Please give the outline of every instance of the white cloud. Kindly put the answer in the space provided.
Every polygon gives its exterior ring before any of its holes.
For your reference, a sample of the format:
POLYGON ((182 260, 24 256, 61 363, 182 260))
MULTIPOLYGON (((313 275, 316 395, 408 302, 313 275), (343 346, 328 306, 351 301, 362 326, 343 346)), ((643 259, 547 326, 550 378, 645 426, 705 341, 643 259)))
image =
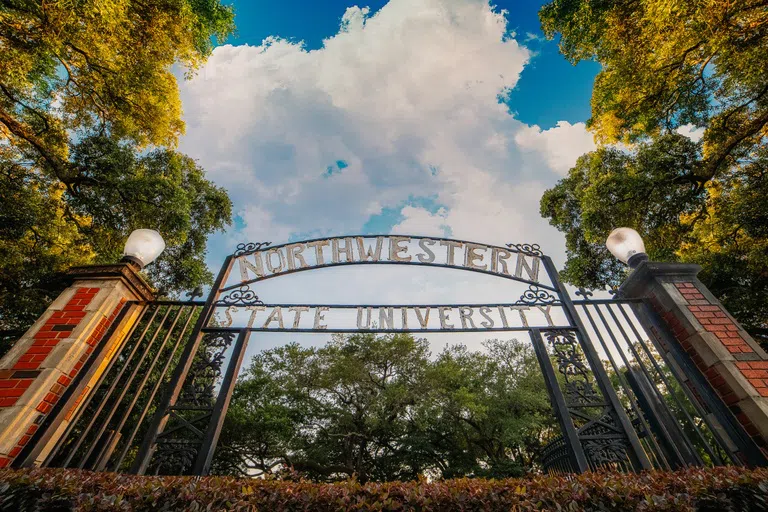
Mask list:
MULTIPOLYGON (((531 53, 507 35, 507 19, 482 0, 392 0, 371 17, 366 9, 351 7, 343 14, 341 30, 318 50, 307 51, 301 44, 270 38, 260 46, 223 46, 216 49, 197 77, 180 85, 188 130, 180 149, 198 160, 215 182, 226 187, 245 226, 218 239, 211 247, 213 261, 239 242, 266 240, 282 242, 295 233, 318 235, 359 232, 370 216, 401 204, 403 219, 393 230, 400 233, 442 235, 449 229, 454 237, 490 243, 537 242, 558 261, 563 261, 562 237, 537 214, 539 197, 583 153, 594 147, 582 124, 561 123, 546 131, 517 121, 497 99, 499 94, 514 87, 531 53), (409 197, 433 197, 440 208, 435 212, 408 203, 409 197)), ((432 274, 408 279, 420 291, 422 299, 452 300, 445 288, 453 289, 457 298, 480 285, 464 275, 451 282, 432 274)), ((327 301, 340 300, 342 292, 329 274, 320 274, 306 281, 285 279, 283 286, 265 285, 265 300, 275 302, 278 290, 320 287, 327 301)), ((387 300, 404 300, 382 290, 393 282, 390 278, 366 269, 367 281, 354 285, 387 300)), ((481 282, 491 295, 510 283, 491 285, 487 279, 481 282)))
POLYGON ((574 166, 578 157, 585 153, 592 151, 596 148, 592 135, 587 131, 585 123, 580 123, 571 124, 566 121, 559 121, 556 126, 547 130, 542 130, 536 125, 525 128, 516 133, 515 141, 521 148, 535 152, 541 155, 551 169, 563 175, 567 174, 568 170, 574 166))
POLYGON ((685 125, 679 126, 676 131, 678 133, 689 138, 694 142, 698 142, 702 138, 706 128, 700 127, 696 127, 690 123, 685 125))

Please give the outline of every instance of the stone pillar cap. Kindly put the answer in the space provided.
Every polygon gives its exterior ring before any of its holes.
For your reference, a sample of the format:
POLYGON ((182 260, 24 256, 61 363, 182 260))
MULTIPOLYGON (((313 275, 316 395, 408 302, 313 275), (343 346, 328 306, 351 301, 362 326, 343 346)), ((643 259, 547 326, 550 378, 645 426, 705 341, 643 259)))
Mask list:
POLYGON ((620 296, 630 298, 643 296, 643 290, 646 290, 650 281, 662 276, 667 280, 673 281, 677 278, 688 280, 695 278, 702 269, 701 265, 686 263, 672 263, 648 261, 643 261, 633 270, 619 288, 618 292, 620 296))
POLYGON ((155 299, 155 291, 150 285, 139 273, 133 264, 126 262, 119 262, 121 263, 106 265, 93 265, 77 267, 73 267, 67 272, 67 276, 74 281, 81 280, 90 280, 97 279, 112 280, 116 279, 121 281, 140 299, 148 302, 155 299))

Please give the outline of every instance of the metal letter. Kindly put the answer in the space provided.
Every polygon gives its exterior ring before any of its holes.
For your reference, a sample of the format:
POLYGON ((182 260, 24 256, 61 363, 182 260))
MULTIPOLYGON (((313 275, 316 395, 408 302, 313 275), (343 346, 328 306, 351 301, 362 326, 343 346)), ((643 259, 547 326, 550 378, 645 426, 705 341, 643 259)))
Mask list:
POLYGON ((545 306, 537 306, 537 307, 545 316, 545 318, 549 326, 554 326, 554 323, 550 313, 551 313, 551 305, 547 305, 545 310, 545 306))
POLYGON ((455 326, 446 322, 449 320, 448 315, 452 308, 448 306, 443 306, 438 308, 439 311, 440 323, 442 329, 451 329, 455 328, 455 326))
POLYGON ((351 264, 354 260, 352 238, 345 238, 343 239, 332 239, 332 259, 333 263, 340 263, 340 253, 343 253, 347 262, 351 264), (339 244, 340 240, 344 240, 344 247, 342 248, 339 244))
POLYGON ((265 256, 266 264, 268 270, 274 274, 276 274, 283 271, 285 264, 285 259, 282 252, 281 248, 276 248, 268 251, 265 256), (272 266, 272 255, 278 254, 279 265, 278 267, 272 266))
POLYGON ((238 308, 235 306, 229 306, 225 311, 225 316, 227 320, 223 326, 225 327, 229 327, 231 326, 233 322, 233 318, 232 317, 231 312, 237 312, 238 308))
POLYGON ((247 324, 247 328, 252 328, 254 322, 257 314, 260 311, 265 311, 265 306, 249 306, 245 308, 253 311, 250 316, 247 324))
POLYGON ((447 247, 447 261, 446 265, 455 266, 454 257, 454 249, 459 248, 463 245, 461 242, 456 242, 449 240, 441 240, 439 245, 447 247))
POLYGON ((540 265, 540 260, 538 257, 532 256, 532 265, 529 266, 526 257, 523 253, 517 253, 517 261, 515 273, 515 277, 522 277, 523 269, 525 269, 530 279, 535 282, 538 282, 538 278, 540 265))
POLYGON ((509 327, 509 326, 506 315, 503 309, 503 306, 498 306, 498 310, 500 314, 502 321, 503 325, 505 328, 509 327))
POLYGON ((521 321, 523 326, 525 327, 529 327, 528 320, 527 322, 527 317, 525 316, 524 311, 526 311, 530 310, 530 308, 526 306, 511 306, 509 307, 513 310, 518 310, 521 321))
POLYGON ((473 309, 470 307, 461 306, 463 307, 459 307, 459 311, 460 319, 462 324, 462 328, 467 329, 467 321, 471 326, 474 330, 476 327, 472 319, 473 309))
POLYGON ((298 260, 299 264, 298 268, 305 268, 309 266, 301 254, 305 248, 304 243, 297 243, 286 246, 287 260, 289 269, 293 271, 296 267, 296 260, 298 260))
POLYGON ((428 246, 434 245, 436 242, 433 240, 428 238, 424 238, 419 240, 419 246, 427 255, 425 258, 424 255, 420 254, 417 256, 418 260, 422 263, 430 263, 434 262, 435 258, 435 254, 428 246))
POLYGON ((238 259, 241 277, 241 282, 249 281, 250 279, 247 272, 249 270, 253 272, 258 277, 264 277, 265 274, 260 252, 256 252, 252 254, 255 262, 255 266, 248 261, 247 260, 247 256, 243 256, 238 259))
POLYGON ((270 314, 264 324, 262 328, 268 328, 269 324, 277 319, 279 328, 283 329, 284 327, 282 311, 280 306, 276 306, 270 314))
POLYGON ((369 329, 371 325, 372 308, 370 307, 362 308, 364 307, 357 307, 357 329, 369 329), (364 326, 362 322, 363 314, 363 310, 366 310, 367 314, 367 320, 364 326))
POLYGON ((318 306, 315 311, 314 324, 313 329, 327 329, 327 325, 320 325, 321 320, 324 320, 324 317, 321 312, 325 312, 329 310, 329 308, 325 306, 318 306))
POLYGON ((492 255, 491 270, 494 272, 510 275, 507 265, 506 260, 511 257, 512 253, 504 249, 499 248, 495 248, 491 251, 496 255, 492 255))
POLYGON ((486 306, 484 306, 479 308, 480 315, 484 317, 487 320, 482 321, 481 324, 484 327, 489 329, 494 327, 494 322, 492 318, 488 314, 492 309, 486 306))
POLYGON ((471 243, 467 243, 465 247, 465 253, 464 266, 470 268, 482 270, 487 270, 487 264, 480 264, 476 263, 477 259, 482 261, 483 255, 478 254, 474 251, 481 249, 486 251, 488 247, 484 245, 471 243))
POLYGON ((293 329, 298 329, 301 315, 301 313, 309 311, 309 307, 305 306, 293 306, 289 307, 289 311, 293 311, 294 313, 293 329))
POLYGON ((394 329, 393 316, 393 307, 385 307, 383 308, 379 308, 379 327, 383 329, 387 328, 390 329, 394 329))
POLYGON ((375 250, 369 246, 368 248, 365 247, 363 237, 357 237, 356 240, 358 248, 360 261, 368 261, 369 257, 373 261, 378 261, 380 260, 384 237, 376 237, 376 243, 375 250))
POLYGON ((319 266, 324 265, 323 247, 329 246, 329 240, 318 240, 316 241, 307 243, 307 247, 314 247, 316 256, 316 265, 319 266))
POLYGON ((428 322, 429 320, 430 308, 428 307, 427 306, 425 315, 423 317, 419 308, 414 308, 417 318, 422 329, 427 329, 428 322))
POLYGON ((390 236, 390 248, 389 257, 390 261, 410 262, 412 258, 411 256, 400 256, 399 253, 407 253, 408 247, 401 246, 400 243, 405 242, 411 242, 411 237, 390 236))

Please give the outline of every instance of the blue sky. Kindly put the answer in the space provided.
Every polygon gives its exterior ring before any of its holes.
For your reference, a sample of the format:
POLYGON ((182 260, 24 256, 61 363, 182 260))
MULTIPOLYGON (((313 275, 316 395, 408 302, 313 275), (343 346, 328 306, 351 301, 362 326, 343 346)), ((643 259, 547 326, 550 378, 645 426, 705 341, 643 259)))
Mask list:
MULTIPOLYGON (((590 113, 590 97, 594 78, 599 70, 599 64, 592 62, 583 62, 575 67, 558 53, 557 42, 545 40, 538 18, 538 10, 547 2, 527 0, 500 0, 492 3, 499 9, 508 10, 509 29, 515 32, 517 39, 530 47, 537 54, 524 70, 518 85, 511 93, 507 104, 520 120, 529 124, 536 124, 545 129, 555 126, 558 121, 564 120, 573 123, 586 120, 590 113)), ((236 11, 237 34, 229 39, 227 43, 258 45, 268 36, 277 36, 295 41, 303 41, 308 49, 321 48, 323 39, 333 35, 337 32, 342 15, 349 6, 368 6, 373 13, 386 4, 384 0, 357 2, 353 0, 286 0, 279 2, 268 0, 239 0, 231 3, 236 11)))

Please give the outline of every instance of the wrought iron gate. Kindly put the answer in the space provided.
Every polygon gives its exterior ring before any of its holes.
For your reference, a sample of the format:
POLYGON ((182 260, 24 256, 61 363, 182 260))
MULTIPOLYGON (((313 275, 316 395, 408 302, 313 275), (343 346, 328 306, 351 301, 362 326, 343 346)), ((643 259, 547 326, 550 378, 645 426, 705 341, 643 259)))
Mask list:
MULTIPOLYGON (((207 474, 251 331, 350 332, 355 330, 320 327, 319 318, 330 309, 358 309, 358 328, 362 311, 376 307, 389 311, 389 325, 361 329, 368 332, 412 332, 405 322, 409 308, 441 309, 440 329, 430 329, 425 319, 418 332, 445 332, 442 309, 458 308, 462 325, 453 332, 486 331, 524 332, 529 335, 539 361, 562 435, 545 449, 542 465, 549 472, 580 472, 605 468, 625 471, 705 465, 740 464, 735 452, 749 453, 753 443, 671 337, 661 329, 651 338, 641 326, 660 321, 644 301, 613 298, 593 300, 590 292, 578 291, 582 299, 573 301, 561 283, 551 260, 535 246, 517 244, 502 248, 452 240, 434 240, 422 237, 396 237, 395 247, 403 251, 402 240, 417 241, 420 246, 462 244, 475 251, 485 247, 494 258, 491 266, 482 269, 467 255, 463 269, 495 274, 527 285, 519 299, 511 304, 414 306, 302 305, 265 305, 249 287, 257 281, 307 269, 341 265, 340 251, 347 251, 347 263, 392 264, 406 261, 351 260, 352 240, 357 240, 363 256, 363 237, 347 237, 270 247, 266 244, 243 244, 225 261, 206 302, 156 302, 144 305, 141 316, 102 372, 99 362, 106 356, 95 351, 89 363, 17 459, 16 466, 41 465, 151 474, 207 474), (522 325, 514 326, 504 315, 504 308, 546 308, 547 324, 531 326, 521 313, 522 325), (479 328, 465 321, 473 308, 490 310, 492 306, 499 310, 504 325, 479 328), (269 309, 273 310, 262 327, 253 327, 254 311, 248 323, 232 327, 232 313, 269 309), (320 246, 316 265, 296 266, 301 248, 320 246), (316 307, 313 328, 301 328, 300 312, 316 307), (244 258, 266 252, 266 270, 243 262, 244 258), (293 328, 283 326, 282 308, 296 309, 293 328), (518 256, 514 274, 496 256, 518 256), (234 284, 228 283, 234 263, 239 262, 242 279, 234 284), (403 325, 397 329, 392 322, 392 309, 402 308, 403 325), (333 262, 323 263, 322 243, 333 248, 333 262), (562 315, 554 321, 548 311, 554 306, 562 315), (100 371, 93 391, 85 386, 100 371), (540 265, 550 281, 546 282, 537 276, 540 265), (248 280, 247 269, 256 269, 256 278, 248 280), (280 327, 268 327, 273 319, 280 327), (339 240, 347 241, 341 250, 339 240)), ((423 260, 420 265, 458 268, 449 249, 447 265, 423 260)), ((382 237, 375 237, 379 253, 382 237)))

